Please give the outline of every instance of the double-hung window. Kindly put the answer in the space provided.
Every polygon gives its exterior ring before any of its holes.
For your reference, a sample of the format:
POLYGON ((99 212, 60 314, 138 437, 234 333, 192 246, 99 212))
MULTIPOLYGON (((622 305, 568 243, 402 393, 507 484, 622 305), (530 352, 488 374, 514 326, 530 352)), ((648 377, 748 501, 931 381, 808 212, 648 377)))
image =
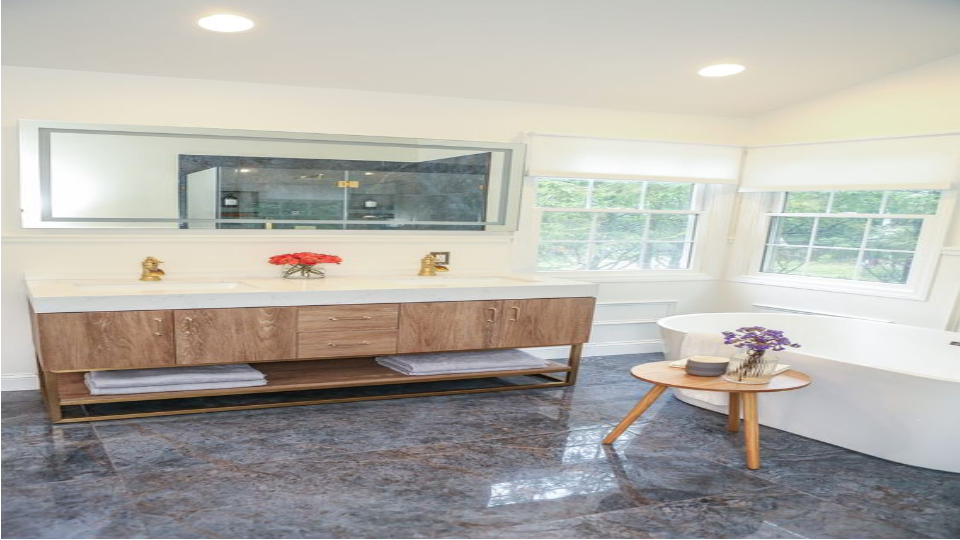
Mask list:
POLYGON ((924 233, 934 220, 940 206, 941 192, 937 190, 888 190, 884 191, 802 191, 781 193, 773 197, 766 240, 760 268, 761 273, 880 284, 904 285, 911 281, 911 276, 923 246, 924 233))
POLYGON ((541 177, 536 179, 536 209, 539 225, 539 242, 536 264, 537 271, 607 271, 680 270, 690 268, 695 235, 701 213, 703 184, 629 180, 600 180, 541 177))

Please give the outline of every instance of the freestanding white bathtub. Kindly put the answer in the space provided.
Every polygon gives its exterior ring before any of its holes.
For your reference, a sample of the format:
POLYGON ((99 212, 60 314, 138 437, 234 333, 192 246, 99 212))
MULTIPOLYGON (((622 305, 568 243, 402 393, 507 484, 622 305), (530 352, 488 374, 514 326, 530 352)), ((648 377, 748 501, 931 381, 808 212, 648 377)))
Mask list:
MULTIPOLYGON (((802 344, 802 348, 777 353, 781 361, 811 376, 814 383, 799 391, 764 394, 760 398, 760 423, 769 426, 874 456, 910 465, 960 473, 960 345, 960 333, 854 319, 796 314, 744 313, 706 313, 668 317, 657 321, 664 339, 667 359, 678 359, 684 334, 692 332, 716 332, 757 325, 784 331, 791 340, 802 344)), ((727 406, 707 403, 679 389, 676 396, 684 402, 725 413, 727 406)))

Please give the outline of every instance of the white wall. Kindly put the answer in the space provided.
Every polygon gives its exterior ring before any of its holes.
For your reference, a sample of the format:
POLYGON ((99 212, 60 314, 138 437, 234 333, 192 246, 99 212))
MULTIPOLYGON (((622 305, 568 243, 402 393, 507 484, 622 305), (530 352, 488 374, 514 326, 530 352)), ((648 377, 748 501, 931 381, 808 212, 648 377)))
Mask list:
MULTIPOLYGON (((749 145, 756 145, 898 136, 960 131, 960 54, 898 73, 821 98, 801 103, 757 118, 748 133, 749 145)), ((730 311, 751 311, 757 303, 804 311, 835 313, 935 328, 947 328, 957 324, 958 296, 960 289, 960 212, 956 212, 940 257, 939 266, 928 299, 920 301, 731 282, 725 282, 723 304, 730 311)), ((736 277, 737 260, 730 260, 728 277, 736 277)), ((739 234, 734 249, 743 252, 743 234, 739 234)))
MULTIPOLYGON (((413 272, 421 255, 428 251, 452 251, 454 271, 491 272, 510 270, 512 234, 402 234, 398 235, 326 234, 309 231, 248 232, 223 230, 212 236, 201 231, 49 230, 19 228, 16 122, 21 119, 312 132, 508 142, 529 131, 566 133, 613 137, 741 145, 749 120, 741 119, 351 91, 43 69, 4 67, 3 119, 2 220, 4 239, 2 359, 4 382, 20 381, 20 388, 35 384, 33 354, 23 276, 134 277, 139 271, 139 261, 148 254, 163 258, 168 275, 274 275, 276 269, 263 262, 267 256, 288 250, 315 250, 340 254, 347 262, 330 270, 331 275, 381 271, 413 272)), ((600 302, 666 301, 675 312, 717 310, 711 281, 675 283, 603 284, 600 302)), ((604 310, 599 314, 611 323, 597 333, 610 344, 593 351, 613 353, 656 349, 656 342, 647 338, 663 304, 638 303, 604 310)))

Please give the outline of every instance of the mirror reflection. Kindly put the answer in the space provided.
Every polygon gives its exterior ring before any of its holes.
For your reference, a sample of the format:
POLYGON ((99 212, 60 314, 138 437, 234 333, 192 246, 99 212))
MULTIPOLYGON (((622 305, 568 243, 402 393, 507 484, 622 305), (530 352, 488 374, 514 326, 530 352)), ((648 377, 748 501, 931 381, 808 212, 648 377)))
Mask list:
POLYGON ((25 227, 133 227, 199 229, 434 230, 486 231, 515 229, 523 160, 523 145, 396 138, 137 126, 115 126, 21 121, 25 227))
POLYGON ((179 155, 180 201, 180 217, 191 219, 221 219, 216 223, 182 223, 181 228, 253 229, 260 228, 291 229, 385 229, 482 230, 482 226, 455 224, 467 222, 482 223, 486 215, 486 194, 489 190, 492 154, 484 153, 420 161, 382 161, 191 155, 179 155), (303 224, 280 222, 276 220, 340 221, 336 223, 303 224), (264 220, 266 223, 249 223, 242 220, 264 220))

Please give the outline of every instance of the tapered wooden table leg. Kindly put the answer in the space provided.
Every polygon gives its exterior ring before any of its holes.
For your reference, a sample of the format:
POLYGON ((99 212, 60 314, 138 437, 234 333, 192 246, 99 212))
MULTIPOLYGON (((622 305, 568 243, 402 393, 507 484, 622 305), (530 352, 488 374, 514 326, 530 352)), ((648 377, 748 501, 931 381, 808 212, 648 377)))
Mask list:
POLYGON ((727 431, 732 432, 738 432, 740 425, 740 393, 736 392, 730 392, 729 397, 728 414, 727 431))
POLYGON ((603 440, 603 444, 611 444, 651 406, 660 396, 666 390, 667 386, 661 385, 655 385, 638 403, 605 439, 603 440))
POLYGON ((747 469, 760 469, 760 441, 758 415, 757 394, 752 392, 745 392, 741 394, 744 413, 744 434, 746 453, 747 469))

